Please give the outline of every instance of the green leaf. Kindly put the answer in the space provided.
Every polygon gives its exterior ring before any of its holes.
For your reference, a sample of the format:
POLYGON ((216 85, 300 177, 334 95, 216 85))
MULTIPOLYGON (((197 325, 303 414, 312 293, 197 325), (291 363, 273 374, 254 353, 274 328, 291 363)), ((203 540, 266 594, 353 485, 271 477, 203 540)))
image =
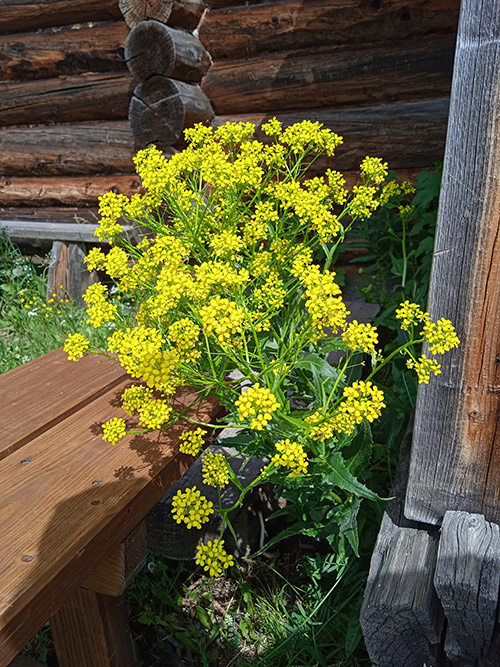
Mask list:
POLYGON ((357 522, 357 515, 360 507, 361 501, 357 499, 352 502, 346 502, 343 507, 344 511, 344 518, 339 527, 340 532, 346 536, 356 556, 359 557, 359 538, 357 522))
POLYGON ((211 623, 207 613, 203 607, 199 606, 197 606, 195 612, 198 619, 201 623, 206 629, 211 629, 211 623))
POLYGON ((362 636, 362 632, 359 619, 359 614, 353 614, 349 618, 346 634, 345 641, 345 648, 346 656, 348 657, 352 655, 359 644, 361 640, 362 636))
POLYGON ((363 497, 372 500, 382 500, 379 496, 357 480, 355 476, 347 469, 346 464, 340 452, 334 452, 326 462, 327 470, 323 471, 324 481, 328 483, 333 484, 357 497, 363 497))
POLYGON ((371 429, 369 423, 365 420, 358 428, 357 434, 352 440, 348 448, 343 450, 343 455, 346 460, 346 466, 354 476, 361 472, 366 471, 371 460, 373 445, 373 441, 371 429))

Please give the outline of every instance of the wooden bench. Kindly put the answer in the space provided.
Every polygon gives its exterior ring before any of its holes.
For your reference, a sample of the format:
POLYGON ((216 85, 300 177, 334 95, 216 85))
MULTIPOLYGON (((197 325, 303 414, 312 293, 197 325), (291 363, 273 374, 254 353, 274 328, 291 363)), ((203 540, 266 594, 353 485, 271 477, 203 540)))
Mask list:
MULTIPOLYGON (((112 417, 122 415, 118 398, 130 381, 119 364, 91 357, 69 363, 63 350, 58 350, 0 376, 0 424, 2 435, 0 446, 0 667, 6 667, 49 618, 60 667, 130 667, 134 661, 126 613, 121 596, 127 574, 140 558, 144 544, 141 522, 149 511, 189 466, 192 458, 178 453, 178 436, 187 426, 181 422, 164 433, 130 436, 114 447, 102 441, 100 424, 112 417)), ((216 417, 218 409, 216 401, 210 398, 197 408, 197 420, 208 421, 216 417)), ((193 402, 193 394, 186 388, 175 396, 176 408, 183 409, 193 402)))

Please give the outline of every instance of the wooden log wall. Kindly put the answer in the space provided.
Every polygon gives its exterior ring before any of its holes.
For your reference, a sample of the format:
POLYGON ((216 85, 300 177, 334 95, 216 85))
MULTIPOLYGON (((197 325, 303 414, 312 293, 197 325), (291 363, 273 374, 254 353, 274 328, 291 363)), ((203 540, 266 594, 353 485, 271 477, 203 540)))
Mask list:
POLYGON ((69 223, 79 219, 95 221, 98 197, 108 190, 130 195, 141 190, 132 159, 136 149, 157 142, 170 155, 169 146, 178 140, 185 126, 214 116, 211 106, 198 85, 211 63, 207 50, 193 34, 205 9, 203 0, 79 0, 53 0, 37 3, 26 0, 2 0, 0 14, 0 218, 12 221, 18 220, 69 223), (167 142, 153 130, 161 123, 168 129, 167 142), (165 120, 158 120, 159 110, 165 120))
POLYGON ((398 169, 415 169, 429 167, 443 156, 460 0, 388 0, 368 2, 364 0, 307 0, 276 0, 272 2, 221 0, 206 0, 209 7, 198 28, 198 35, 213 59, 212 66, 201 82, 201 88, 212 103, 215 113, 214 126, 229 120, 252 121, 259 126, 274 115, 286 125, 304 119, 318 120, 345 137, 345 144, 338 149, 335 167, 354 171, 366 154, 378 155, 398 169))

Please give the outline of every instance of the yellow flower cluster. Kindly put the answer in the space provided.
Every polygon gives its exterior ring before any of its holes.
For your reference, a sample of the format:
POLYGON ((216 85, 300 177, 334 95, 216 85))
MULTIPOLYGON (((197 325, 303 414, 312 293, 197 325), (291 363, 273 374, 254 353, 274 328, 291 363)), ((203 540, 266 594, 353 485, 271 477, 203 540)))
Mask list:
POLYGON ((379 184, 383 182, 387 176, 388 172, 388 164, 383 162, 380 158, 367 156, 362 162, 360 166, 361 176, 367 180, 379 184))
POLYGON ((355 319, 342 334, 342 339, 349 349, 356 351, 359 350, 368 353, 375 351, 375 346, 378 342, 378 334, 376 328, 370 324, 358 323, 355 319))
POLYGON ((77 361, 84 356, 84 353, 90 348, 90 343, 83 335, 79 333, 75 333, 68 336, 64 344, 64 350, 68 355, 68 360, 73 361, 77 361))
POLYGON ((399 197, 404 194, 410 194, 415 192, 415 188, 413 184, 407 181, 399 183, 393 180, 384 185, 379 197, 379 205, 383 206, 389 202, 393 198, 399 197))
POLYGON ((202 567, 209 575, 218 577, 222 574, 223 570, 234 565, 234 559, 232 555, 227 554, 224 547, 224 540, 214 539, 213 542, 209 541, 205 544, 197 547, 197 552, 196 563, 202 567))
POLYGON ((142 355, 142 358, 137 368, 137 376, 142 377, 148 386, 159 390, 167 394, 173 394, 177 387, 181 385, 181 379, 178 372, 179 355, 175 350, 149 351, 142 355))
POLYGON ((435 323, 429 320, 426 321, 422 333, 429 347, 429 351, 433 354, 442 354, 458 346, 460 342, 458 338, 454 327, 450 320, 442 318, 435 323))
POLYGON ((235 402, 240 421, 245 421, 251 418, 250 428, 258 430, 262 430, 272 419, 272 413, 279 409, 281 406, 269 389, 265 387, 260 387, 260 383, 256 383, 253 387, 248 387, 235 402))
POLYGON ((153 393, 151 389, 147 387, 138 385, 133 385, 133 386, 126 388, 123 392, 121 397, 123 410, 130 416, 132 416, 143 407, 145 403, 149 402, 153 398, 153 393))
POLYGON ((353 197, 349 204, 349 213, 354 218, 369 218, 372 214, 380 205, 380 200, 375 198, 377 190, 373 187, 362 185, 357 185, 353 187, 353 197))
POLYGON ((169 327, 168 332, 168 336, 170 341, 175 344, 179 354, 179 359, 186 363, 195 361, 201 356, 201 352, 196 348, 199 344, 199 337, 201 330, 193 321, 188 318, 180 318, 169 327))
POLYGON ((115 193, 111 191, 99 197, 99 207, 100 223, 94 233, 100 241, 108 241, 111 245, 121 233, 123 229, 122 225, 117 221, 124 215, 124 210, 129 201, 125 195, 115 193))
POLYGON ((431 373, 437 376, 441 373, 441 365, 437 363, 435 359, 428 358, 423 354, 417 361, 411 359, 407 360, 407 367, 416 371, 419 383, 423 383, 428 384, 430 379, 431 373))
POLYGON ((102 326, 102 324, 113 321, 117 310, 117 306, 108 302, 105 297, 107 290, 105 286, 101 283, 94 283, 88 287, 83 297, 87 305, 88 322, 95 328, 102 326))
POLYGON ((141 370, 144 360, 152 354, 158 353, 165 341, 160 332, 154 328, 140 325, 133 328, 119 329, 112 334, 107 340, 108 344, 108 351, 112 353, 117 353, 120 364, 127 370, 128 374, 135 378, 141 377, 141 370))
POLYGON ((182 453, 195 456, 202 450, 204 443, 204 437, 208 432, 200 427, 199 427, 193 431, 186 431, 179 436, 180 443, 179 450, 182 453))
POLYGON ((113 445, 117 445, 119 441, 123 439, 127 434, 126 425, 124 420, 120 418, 112 418, 106 422, 102 425, 103 433, 102 440, 109 442, 113 445))
POLYGON ((271 462, 277 466, 282 466, 291 469, 291 471, 288 476, 291 477, 295 477, 302 473, 307 473, 307 469, 309 464, 307 455, 301 444, 295 442, 291 442, 290 439, 286 439, 279 442, 275 445, 278 453, 272 457, 271 462))
POLYGON ((287 144, 293 154, 301 154, 311 151, 319 153, 326 153, 329 157, 333 156, 336 148, 343 143, 343 138, 327 129, 321 129, 324 124, 306 120, 287 127, 283 132, 279 140, 283 144, 287 144))
POLYGON ((194 485, 192 488, 188 488, 184 491, 178 490, 172 501, 172 514, 175 520, 178 524, 185 523, 188 529, 195 528, 201 529, 202 524, 208 522, 210 515, 214 513, 213 504, 210 500, 209 502, 194 485))
POLYGON ((222 488, 228 485, 229 481, 229 477, 226 460, 222 453, 207 452, 203 458, 202 463, 202 469, 203 481, 204 483, 217 488, 222 488))
POLYGON ((235 259, 238 253, 244 246, 243 240, 236 234, 230 230, 224 230, 219 234, 212 237, 210 241, 210 245, 215 256, 222 259, 233 260, 235 259))
POLYGON ((305 287, 306 308, 310 315, 313 329, 317 338, 323 335, 323 331, 327 326, 334 332, 345 327, 348 312, 342 300, 340 287, 335 282, 335 273, 326 271, 322 274, 316 265, 312 265, 301 280, 305 287))
POLYGON ((427 313, 424 313, 419 306, 406 300, 406 301, 400 304, 400 308, 396 310, 396 317, 402 321, 400 326, 402 330, 409 331, 411 327, 420 322, 425 322, 428 318, 427 313))
POLYGON ((160 429, 163 425, 169 421, 172 411, 171 407, 168 404, 161 400, 151 399, 140 406, 138 410, 139 414, 139 424, 147 428, 154 430, 160 429))
POLYGON ((234 302, 217 295, 210 300, 208 304, 199 310, 202 321, 205 335, 215 337, 219 345, 226 346, 230 343, 232 337, 240 332, 245 319, 245 314, 242 308, 238 307, 234 302))
POLYGON ((343 392, 344 401, 340 404, 338 412, 334 417, 338 424, 341 430, 349 434, 354 430, 356 424, 361 424, 364 418, 371 422, 380 417, 382 408, 386 407, 383 401, 384 397, 383 392, 373 385, 372 381, 359 381, 353 383, 350 387, 346 387, 343 392))
POLYGON ((104 266, 107 274, 112 278, 120 278, 127 274, 129 269, 128 254, 121 248, 117 247, 113 247, 105 257, 104 266))

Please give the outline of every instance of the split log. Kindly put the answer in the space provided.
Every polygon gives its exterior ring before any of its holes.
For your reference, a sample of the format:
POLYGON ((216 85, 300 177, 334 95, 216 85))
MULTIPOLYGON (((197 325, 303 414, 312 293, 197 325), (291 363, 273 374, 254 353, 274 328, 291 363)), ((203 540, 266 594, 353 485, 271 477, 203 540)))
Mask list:
POLYGON ((119 0, 119 6, 127 24, 131 28, 135 27, 139 22, 150 19, 154 19, 164 23, 168 23, 174 27, 190 31, 194 30, 198 25, 205 8, 203 0, 119 0))
POLYGON ((28 80, 55 77, 62 75, 92 72, 104 72, 126 70, 124 58, 124 46, 128 31, 127 26, 122 21, 94 27, 52 32, 45 31, 33 34, 5 36, 0 36, 0 80, 28 80))
POLYGON ((207 51, 199 39, 184 31, 171 28, 155 19, 139 22, 130 32, 125 42, 125 57, 128 68, 137 81, 140 82, 152 76, 157 75, 169 76, 190 83, 199 83, 210 66, 210 57, 207 51))
POLYGON ((75 2, 75 0, 51 0, 47 2, 28 0, 2 0, 0 14, 0 34, 17 33, 25 32, 44 28, 82 23, 92 21, 113 21, 121 18, 117 0, 86 0, 82 2, 75 2))
POLYGON ((96 206, 99 197, 109 190, 129 196, 141 191, 140 179, 134 174, 130 175, 120 175, 113 176, 95 176, 91 178, 83 177, 4 178, 0 178, 0 206, 55 206, 59 205, 76 206, 96 206))
POLYGON ((483 514, 488 521, 500 522, 500 505, 498 501, 498 478, 500 471, 500 432, 498 418, 500 411, 500 253, 498 246, 500 215, 500 118, 499 114, 500 34, 499 6, 496 0, 483 1, 480 12, 476 0, 462 0, 448 130, 428 308, 432 319, 449 318, 455 325, 462 345, 439 359, 442 373, 430 383, 419 387, 414 442, 405 510, 408 517, 434 524, 440 523, 447 510, 456 510, 483 514))
POLYGON ((135 138, 136 148, 143 148, 150 144, 154 144, 161 149, 166 149, 176 143, 181 136, 184 128, 190 127, 199 122, 209 122, 213 117, 213 110, 207 98, 198 86, 189 84, 160 76, 154 76, 140 84, 135 90, 130 104, 129 117, 131 128, 135 138))
MULTIPOLYGON (((68 223, 35 222, 19 220, 8 220, 0 219, 0 229, 4 231, 15 244, 42 247, 51 246, 55 239, 70 243, 88 243, 100 245, 108 245, 105 241, 100 242, 94 233, 99 224, 95 223, 84 224, 68 222, 68 223)), ((136 242, 140 237, 136 227, 124 223, 123 232, 131 242, 136 242)))
POLYGON ((22 175, 26 176, 65 175, 103 174, 116 172, 129 173, 135 170, 133 162, 133 138, 128 121, 108 121, 41 126, 0 128, 0 175, 5 176, 22 175))
POLYGON ((446 637, 444 647, 450 661, 460 661, 460 665, 483 665, 490 648, 496 621, 500 582, 500 527, 494 523, 487 522, 482 515, 464 512, 448 511, 445 515, 441 530, 438 555, 434 579, 434 585, 447 619, 446 637))
MULTIPOLYGON (((211 124, 215 128, 228 122, 251 122, 257 126, 255 138, 261 141, 269 141, 269 137, 260 131, 260 126, 275 116, 286 127, 303 120, 305 115, 308 120, 322 123, 324 127, 331 130, 344 137, 344 144, 338 147, 333 161, 335 168, 342 171, 358 169, 361 162, 367 155, 381 157, 388 162, 391 169, 413 169, 430 167, 437 161, 443 159, 449 106, 448 98, 342 110, 307 109, 307 113, 285 111, 280 113, 228 115, 215 117, 211 124)), ((316 172, 332 166, 332 161, 321 159, 313 166, 316 172)))
POLYGON ((204 15, 199 27, 199 36, 214 59, 251 57, 266 53, 347 44, 351 45, 381 42, 392 45, 396 42, 420 35, 451 33, 456 34, 460 4, 459 0, 447 0, 437 3, 431 3, 427 0, 415 0, 411 4, 406 0, 387 0, 382 3, 362 3, 357 0, 327 3, 323 0, 284 0, 271 3, 231 6, 211 10, 204 15))
POLYGON ((286 109, 310 109, 312 102, 317 107, 378 104, 448 96, 450 90, 455 42, 453 34, 405 41, 397 51, 389 44, 353 47, 347 46, 288 52, 247 60, 215 62, 202 80, 202 89, 210 100, 217 114, 275 111, 286 109))
POLYGON ((112 119, 126 119, 128 106, 132 90, 132 78, 130 74, 92 74, 18 83, 0 82, 0 126, 37 124, 35 123, 112 119))

